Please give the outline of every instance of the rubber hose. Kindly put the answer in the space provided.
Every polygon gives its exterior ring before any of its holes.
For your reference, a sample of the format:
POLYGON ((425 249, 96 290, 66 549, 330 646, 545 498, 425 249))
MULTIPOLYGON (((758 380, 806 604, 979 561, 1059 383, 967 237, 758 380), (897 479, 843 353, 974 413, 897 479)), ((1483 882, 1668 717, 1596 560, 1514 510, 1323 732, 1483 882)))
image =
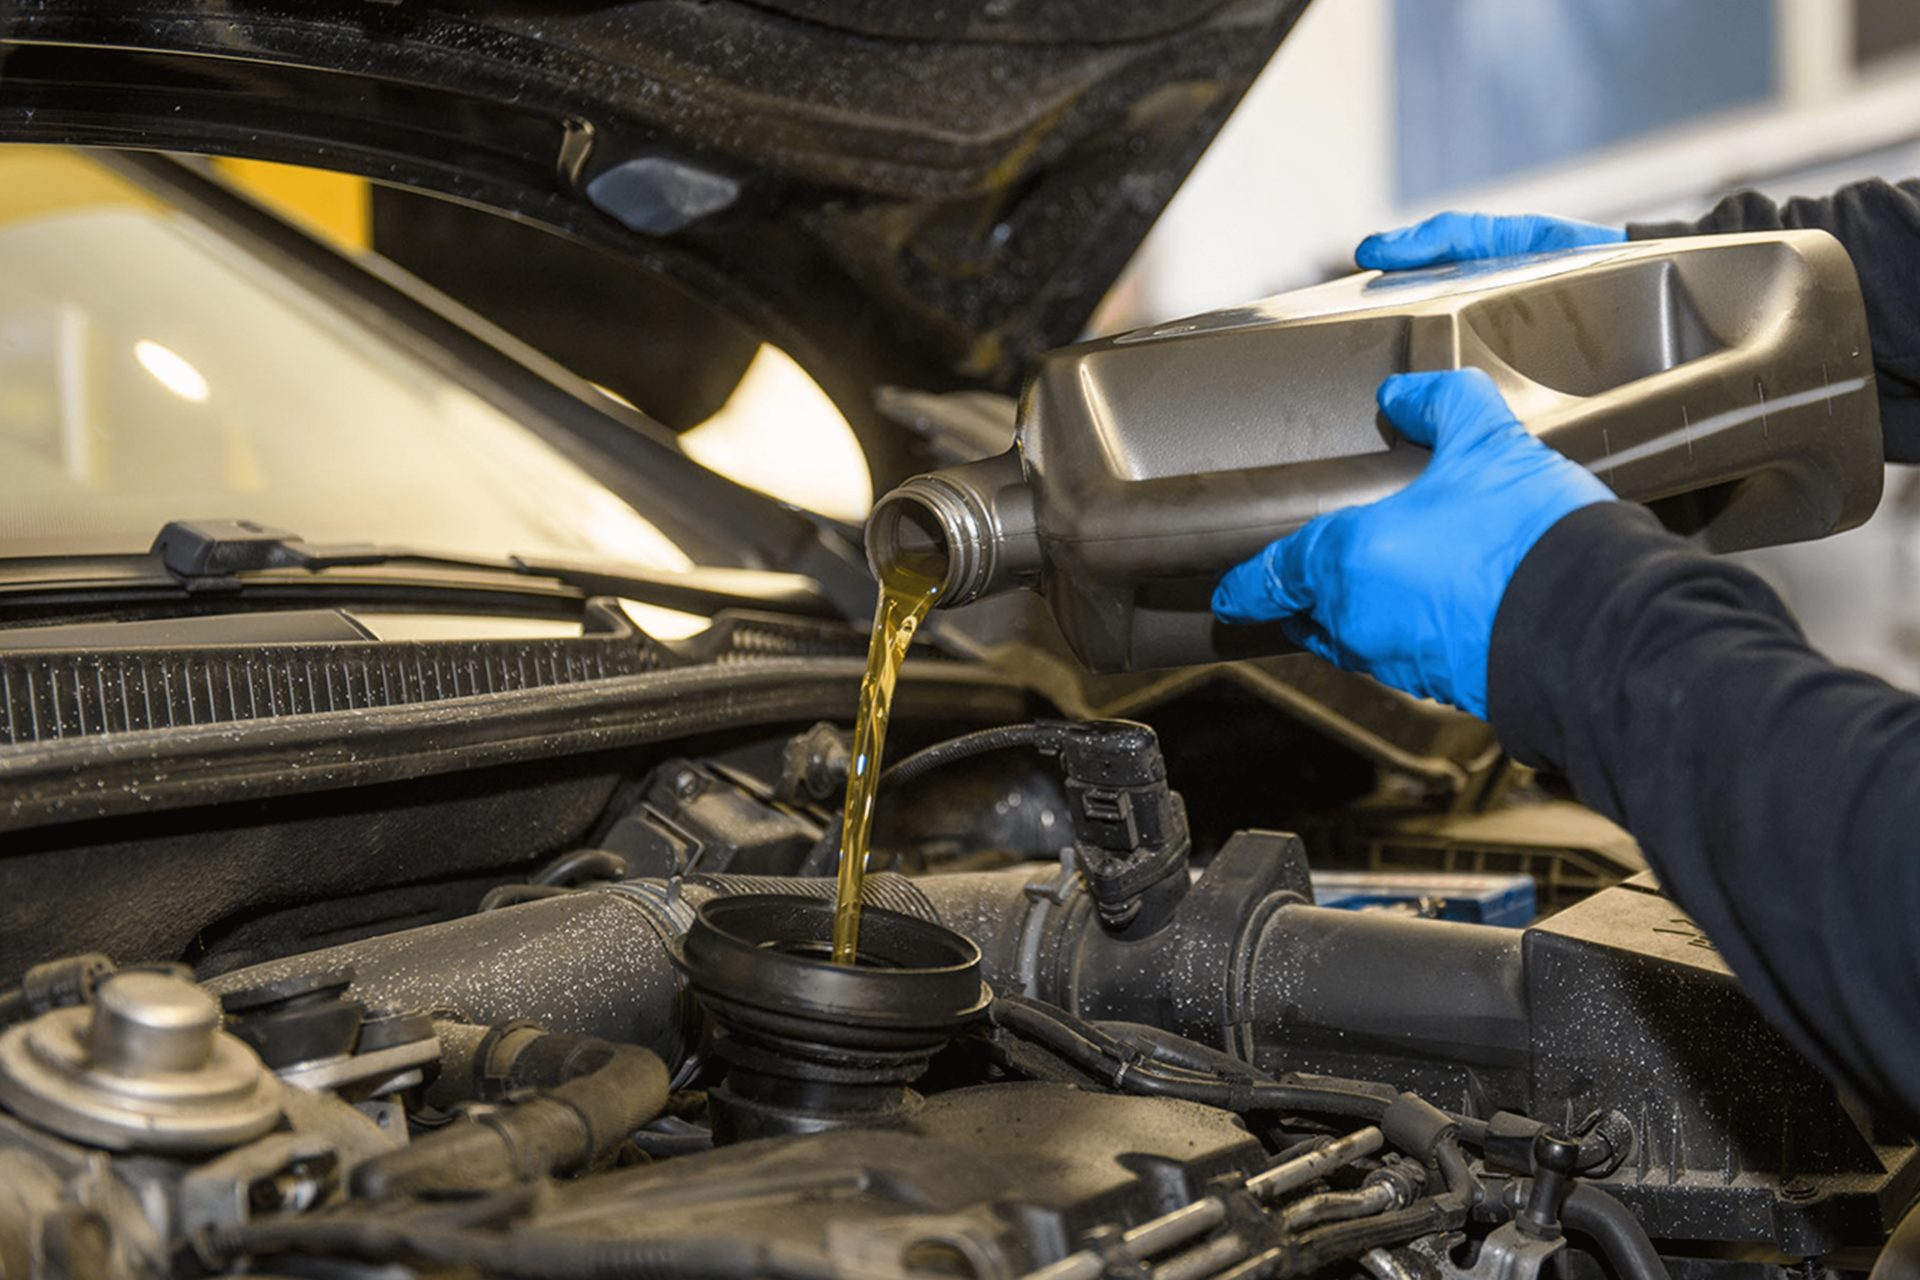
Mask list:
POLYGON ((585 881, 617 881, 631 878, 628 861, 619 854, 604 849, 582 848, 560 856, 531 877, 529 882, 533 885, 575 887, 585 881))
POLYGON ((1041 720, 1028 723, 1000 726, 971 732, 926 748, 907 757, 882 775, 900 785, 959 760, 1014 747, 1050 747, 1063 740, 1072 728, 1071 722, 1041 720))
POLYGON ((615 1153, 631 1132, 656 1117, 666 1105, 670 1080, 663 1061, 648 1049, 571 1036, 544 1036, 522 1055, 530 1061, 526 1070, 516 1061, 514 1076, 574 1074, 525 1102, 426 1135, 409 1146, 368 1160, 353 1171, 352 1190, 367 1200, 418 1194, 480 1191, 584 1171, 615 1153))
POLYGON ((1094 1027, 1155 1060, 1178 1069, 1227 1077, 1240 1076, 1270 1080, 1270 1074, 1223 1051, 1157 1027, 1132 1022, 1101 1020, 1091 1023, 1094 1027))
POLYGON ((1319 1227, 1259 1254, 1222 1275, 1216 1280, 1260 1280, 1313 1274, 1336 1262, 1355 1259, 1373 1250, 1438 1232, 1455 1230, 1465 1223, 1479 1188, 1459 1150, 1457 1139, 1447 1136, 1436 1149, 1436 1160, 1447 1180, 1447 1191, 1404 1209, 1319 1227))
POLYGON ((528 902, 567 895, 579 891, 569 886, 539 884, 509 884, 498 886, 488 891, 476 907, 476 912, 487 912, 528 902))
MULTIPOLYGON (((882 772, 878 786, 895 788, 957 761, 1016 747, 1040 747, 1062 737, 1069 727, 1066 721, 1038 721, 1030 723, 999 726, 975 731, 934 745, 908 756, 882 772)), ((844 819, 843 813, 835 813, 800 869, 801 875, 816 875, 832 867, 837 858, 844 819)))
POLYGON ((1120 1091, 1147 1096, 1173 1097, 1236 1111, 1299 1111, 1379 1122, 1392 1100, 1359 1083, 1304 1086, 1270 1079, 1234 1078, 1145 1062, 1124 1043, 1067 1014, 1019 997, 1005 997, 1005 1018, 998 1011, 1003 1001, 995 1001, 994 1021, 1033 1040, 1120 1091))
POLYGON ((1299 1232, 1321 1223, 1353 1219, 1386 1211, 1394 1207, 1395 1193, 1390 1186, 1377 1185, 1349 1191, 1328 1191, 1300 1199, 1286 1209, 1282 1216, 1283 1226, 1290 1231, 1299 1232))
POLYGON ((1173 1097, 1240 1112, 1255 1111, 1299 1112, 1379 1122, 1396 1094, 1386 1086, 1372 1087, 1360 1082, 1331 1082, 1309 1085, 1278 1079, 1231 1079, 1142 1061, 1139 1054, 1114 1037, 1069 1014, 1023 997, 1003 996, 995 999, 988 1012, 994 1024, 1024 1039, 1031 1040, 1118 1091, 1147 1096, 1173 1097))
POLYGON ((1269 1248, 1217 1276, 1214 1280, 1271 1280, 1275 1277, 1306 1276, 1322 1270, 1334 1262, 1354 1259, 1373 1249, 1406 1242, 1421 1236, 1457 1229, 1466 1219, 1465 1209, 1452 1209, 1433 1199, 1408 1208, 1350 1222, 1336 1223, 1308 1231, 1297 1238, 1269 1248))
POLYGON ((1470 1168, 1462 1151, 1458 1137, 1443 1137, 1434 1149, 1434 1158, 1448 1187, 1447 1197, 1461 1197, 1468 1208, 1476 1207, 1485 1197, 1484 1186, 1470 1168))
POLYGON ((1466 1210, 1450 1208, 1434 1198, 1406 1209, 1322 1227, 1302 1234, 1298 1240, 1292 1267, 1286 1274, 1306 1274, 1320 1270, 1335 1261, 1354 1258, 1373 1249, 1460 1227, 1466 1219, 1466 1210))
POLYGON ((1576 1183, 1566 1197, 1561 1209, 1561 1221, 1569 1232, 1587 1237, 1598 1247, 1620 1280, 1669 1280, 1669 1273, 1641 1223, 1622 1202, 1590 1184, 1576 1183))

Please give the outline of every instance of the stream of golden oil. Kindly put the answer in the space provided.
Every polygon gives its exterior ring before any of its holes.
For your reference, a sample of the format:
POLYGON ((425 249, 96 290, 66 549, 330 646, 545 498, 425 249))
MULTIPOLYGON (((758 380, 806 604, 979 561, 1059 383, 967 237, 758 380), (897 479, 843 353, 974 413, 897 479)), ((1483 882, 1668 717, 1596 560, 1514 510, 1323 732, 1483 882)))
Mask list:
POLYGON ((863 885, 885 738, 897 679, 912 638, 940 591, 940 579, 922 567, 907 563, 894 565, 883 574, 864 676, 860 689, 848 784, 844 804, 833 927, 832 960, 836 964, 855 965, 858 954, 863 885))

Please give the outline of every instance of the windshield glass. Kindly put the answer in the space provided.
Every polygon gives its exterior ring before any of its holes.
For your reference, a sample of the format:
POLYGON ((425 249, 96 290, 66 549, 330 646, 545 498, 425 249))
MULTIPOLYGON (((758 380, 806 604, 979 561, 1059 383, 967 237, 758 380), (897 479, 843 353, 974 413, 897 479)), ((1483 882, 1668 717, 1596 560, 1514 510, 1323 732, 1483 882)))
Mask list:
POLYGON ((145 551, 164 523, 181 518, 236 517, 282 527, 315 542, 372 542, 491 557, 512 553, 603 557, 656 568, 686 568, 691 561, 655 525, 548 443, 472 392, 384 342, 355 320, 185 214, 76 153, 34 148, 0 149, 0 557, 145 551))

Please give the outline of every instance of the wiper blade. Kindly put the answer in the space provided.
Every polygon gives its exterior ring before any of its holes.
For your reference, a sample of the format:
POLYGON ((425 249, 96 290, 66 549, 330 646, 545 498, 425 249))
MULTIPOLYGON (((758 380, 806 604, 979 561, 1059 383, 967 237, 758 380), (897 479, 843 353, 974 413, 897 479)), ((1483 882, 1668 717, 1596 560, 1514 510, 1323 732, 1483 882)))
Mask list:
POLYGON ((365 566, 413 563, 554 580, 590 595, 616 596, 654 605, 707 615, 728 608, 768 609, 811 617, 838 618, 842 616, 813 579, 799 574, 706 566, 683 570, 661 570, 580 560, 518 555, 495 559, 368 544, 313 544, 295 533, 245 520, 191 520, 169 522, 155 539, 149 552, 190 592, 217 592, 244 589, 246 577, 265 571, 297 569, 316 571, 365 566))

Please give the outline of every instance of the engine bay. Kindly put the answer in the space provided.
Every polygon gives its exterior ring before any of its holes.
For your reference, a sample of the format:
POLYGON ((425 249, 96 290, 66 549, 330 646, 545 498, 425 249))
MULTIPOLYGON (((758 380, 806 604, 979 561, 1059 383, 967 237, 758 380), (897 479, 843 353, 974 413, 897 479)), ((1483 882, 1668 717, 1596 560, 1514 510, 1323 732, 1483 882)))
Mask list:
MULTIPOLYGON (((1029 719, 959 732, 910 723, 907 753, 886 773, 858 967, 828 963, 836 800, 846 783, 848 736, 835 726, 705 737, 708 747, 598 779, 579 764, 463 778, 460 806, 392 786, 357 792, 360 810, 315 813, 338 794, 153 817, 141 875, 151 892, 184 848, 280 848, 312 864, 415 846, 424 864, 509 840, 547 851, 514 874, 387 869, 392 889, 195 922, 195 894, 149 905, 143 964, 91 952, 46 959, 48 935, 13 931, 13 949, 41 948, 5 1001, 0 1063, 0 1258, 6 1275, 387 1274, 1096 1277, 1419 1276, 1813 1274, 1867 1269, 1920 1188, 1914 1143, 1857 1112, 1748 1005, 1718 954, 1643 873, 1577 896, 1520 928, 1320 905, 1300 836, 1216 818, 1191 745, 1208 716, 1174 698, 1155 708, 1171 739, 1132 719, 1029 719), (529 834, 525 813, 593 810, 578 830, 529 834), (171 918, 197 941, 170 954, 159 939, 171 918)), ((83 835, 126 860, 127 818, 28 833, 27 862, 83 835)), ((138 929, 63 931, 139 947, 138 929)))
POLYGON ((828 0, 589 5, 154 5, 30 4, 1 31, 5 140, 101 149, 85 162, 27 158, 23 193, 65 169, 81 194, 12 228, 16 402, 0 670, 0 1279, 403 1276, 1434 1280, 1900 1280, 1920 1254, 1920 1144, 1837 1088, 1756 1011, 1713 944, 1656 884, 1631 837, 1507 755, 1486 722, 1317 662, 1268 629, 1216 627, 1219 574, 1308 517, 1393 491, 1427 465, 1375 412, 1387 374, 1491 359, 1574 459, 1717 550, 1825 535, 1866 517, 1885 477, 1865 304, 1844 248, 1810 231, 1748 237, 1519 265, 1504 304, 1476 268, 1340 282, 1304 312, 1280 299, 1075 344, 1168 200, 1307 2, 914 5, 828 0), (680 438, 731 404, 759 352, 783 353, 859 443, 884 545, 948 560, 907 651, 884 773, 854 734, 866 624, 886 564, 848 523, 702 466, 680 438), (318 164, 370 180, 375 260, 319 242, 189 155, 318 164), (845 859, 855 781, 878 786, 869 861, 845 859), (857 939, 834 928, 836 863, 860 873, 857 939))

